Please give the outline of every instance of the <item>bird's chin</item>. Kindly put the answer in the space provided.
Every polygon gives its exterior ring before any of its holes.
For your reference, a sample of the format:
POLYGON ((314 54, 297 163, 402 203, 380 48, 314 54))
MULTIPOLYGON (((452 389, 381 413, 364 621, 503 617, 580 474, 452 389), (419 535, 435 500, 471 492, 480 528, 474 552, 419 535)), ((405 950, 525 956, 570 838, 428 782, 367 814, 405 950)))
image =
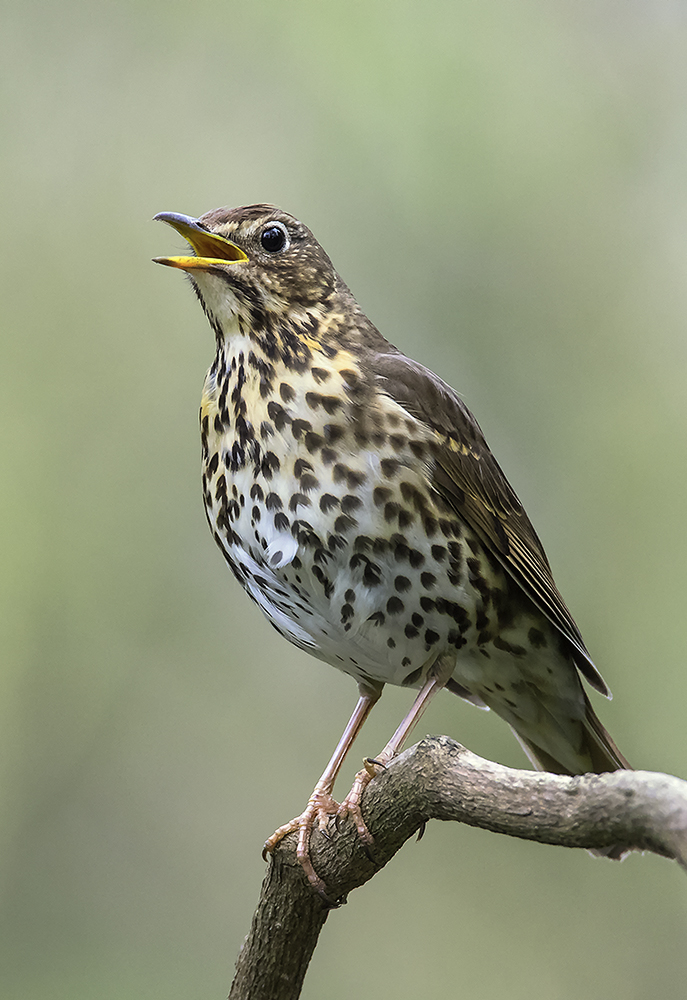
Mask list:
POLYGON ((239 333, 238 320, 243 311, 241 301, 232 288, 226 277, 226 271, 194 269, 187 271, 187 276, 191 281, 212 326, 218 335, 221 331, 225 338, 239 333))

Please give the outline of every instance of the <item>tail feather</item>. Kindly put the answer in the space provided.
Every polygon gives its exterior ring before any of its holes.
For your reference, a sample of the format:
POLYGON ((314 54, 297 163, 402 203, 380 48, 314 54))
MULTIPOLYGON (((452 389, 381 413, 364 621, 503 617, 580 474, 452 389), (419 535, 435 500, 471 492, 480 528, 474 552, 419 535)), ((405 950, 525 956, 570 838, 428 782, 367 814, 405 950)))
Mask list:
POLYGON ((587 759, 592 766, 586 769, 582 766, 574 770, 557 760, 550 752, 539 746, 531 738, 526 737, 514 730, 515 734, 532 763, 540 770, 566 775, 585 773, 606 773, 621 769, 632 769, 630 764, 618 748, 596 715, 585 692, 583 692, 585 703, 585 718, 582 723, 583 740, 579 750, 581 760, 587 759))
MULTIPOLYGON (((632 770, 631 766, 616 745, 594 712, 586 693, 584 693, 586 714, 583 724, 584 741, 580 752, 592 762, 592 773, 602 774, 621 769, 632 770)), ((566 775, 586 772, 580 771, 574 772, 564 765, 560 764, 550 753, 538 746, 530 739, 524 737, 513 729, 516 736, 531 761, 539 770, 566 775)), ((617 844, 608 847, 589 850, 592 855, 619 860, 630 849, 625 845, 617 844)))

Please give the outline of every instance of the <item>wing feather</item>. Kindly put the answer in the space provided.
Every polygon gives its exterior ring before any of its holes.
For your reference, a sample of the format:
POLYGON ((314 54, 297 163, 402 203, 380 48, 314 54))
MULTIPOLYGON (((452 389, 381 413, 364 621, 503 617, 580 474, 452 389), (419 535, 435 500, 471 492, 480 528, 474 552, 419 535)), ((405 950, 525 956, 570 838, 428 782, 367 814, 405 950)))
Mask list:
POLYGON ((474 530, 487 550, 496 558, 547 618, 570 643, 577 666, 594 688, 608 696, 609 691, 591 659, 578 628, 554 582, 550 566, 542 545, 518 498, 490 450, 475 418, 452 388, 423 366, 399 353, 375 354, 371 364, 380 389, 394 399, 412 416, 431 426, 437 434, 438 447, 432 472, 434 488, 474 530))

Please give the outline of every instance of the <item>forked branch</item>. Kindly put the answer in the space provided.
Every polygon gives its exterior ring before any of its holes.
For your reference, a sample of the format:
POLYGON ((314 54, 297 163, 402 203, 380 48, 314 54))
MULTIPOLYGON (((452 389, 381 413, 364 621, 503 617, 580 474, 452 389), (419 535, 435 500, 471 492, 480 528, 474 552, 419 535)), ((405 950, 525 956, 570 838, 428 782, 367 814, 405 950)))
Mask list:
MULTIPOLYGON (((401 755, 367 788, 363 801, 364 816, 375 841, 373 859, 369 858, 352 823, 346 823, 328 839, 317 832, 312 836, 312 861, 328 888, 331 899, 342 904, 351 890, 367 881, 430 819, 451 820, 509 835, 555 845, 598 849, 622 843, 629 849, 652 852, 675 860, 687 870, 687 781, 662 773, 640 771, 570 777, 508 768, 484 759, 444 736, 427 738, 401 755)), ((295 1000, 300 994, 303 978, 330 908, 311 889, 295 856, 295 835, 285 839, 272 857, 250 932, 240 952, 229 1000, 295 1000)))

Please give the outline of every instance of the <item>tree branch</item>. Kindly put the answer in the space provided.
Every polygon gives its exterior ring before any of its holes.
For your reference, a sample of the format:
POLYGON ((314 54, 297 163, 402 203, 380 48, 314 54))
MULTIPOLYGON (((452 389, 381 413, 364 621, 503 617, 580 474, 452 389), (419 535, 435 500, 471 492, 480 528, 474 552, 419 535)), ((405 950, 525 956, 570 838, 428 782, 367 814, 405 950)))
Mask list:
MULTIPOLYGON (((375 840, 372 859, 360 842, 350 821, 329 836, 313 833, 311 855, 315 869, 324 880, 332 900, 343 904, 349 892, 370 879, 428 819, 454 820, 495 832, 540 842, 578 848, 601 849, 620 844, 630 850, 650 851, 675 860, 687 870, 687 782, 666 774, 641 771, 620 771, 609 774, 568 777, 508 768, 479 757, 447 737, 428 737, 401 755, 369 785, 363 799, 364 816, 375 840)), ((303 978, 329 910, 308 883, 295 856, 296 836, 292 835, 284 840, 272 857, 249 934, 239 955, 229 1000, 295 1000, 300 994, 303 978)))

